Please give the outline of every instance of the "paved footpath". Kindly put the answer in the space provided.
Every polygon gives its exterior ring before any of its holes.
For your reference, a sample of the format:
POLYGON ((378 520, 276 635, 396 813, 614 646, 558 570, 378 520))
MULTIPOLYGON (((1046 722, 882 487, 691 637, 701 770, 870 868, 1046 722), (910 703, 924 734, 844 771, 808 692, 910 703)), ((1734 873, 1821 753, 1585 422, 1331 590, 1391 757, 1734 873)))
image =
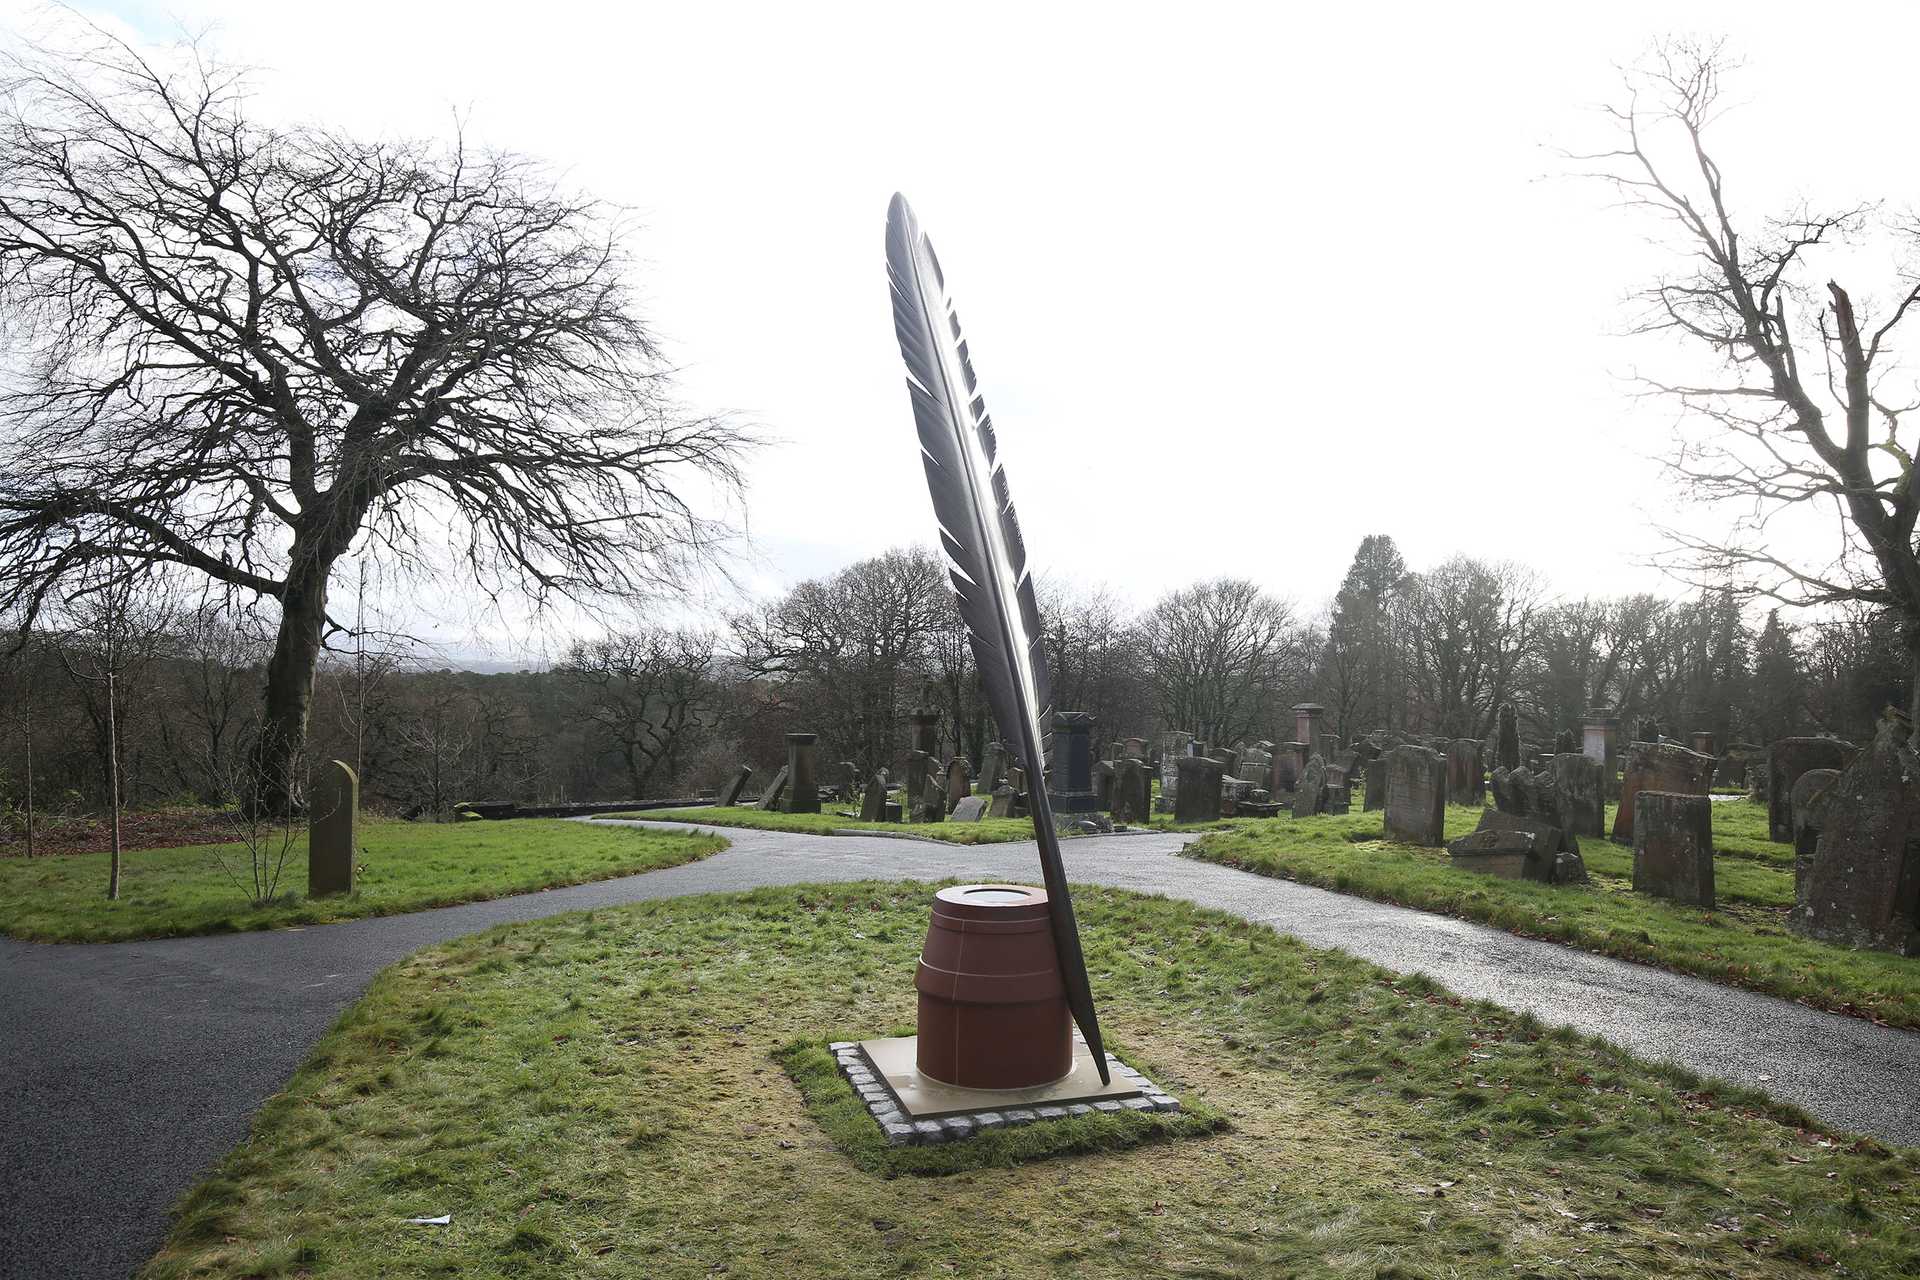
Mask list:
MULTIPOLYGON (((169 1206, 246 1133, 251 1116, 289 1077, 317 1040, 378 971, 421 947, 499 924, 640 900, 809 881, 961 877, 1032 882, 1039 868, 1032 843, 964 847, 893 838, 822 837, 727 829, 733 847, 704 861, 636 876, 451 908, 304 929, 94 946, 45 946, 0 939, 0 1279, 123 1277, 150 1256, 165 1230, 169 1206)), ((1072 840, 1065 852, 1073 880, 1168 894, 1264 923, 1315 945, 1335 946, 1399 972, 1425 972, 1461 995, 1485 999, 1605 1038, 1634 1052, 1770 1091, 1840 1128, 1920 1146, 1920 1036, 1423 912, 1398 908, 1174 856, 1185 836, 1119 835, 1072 840)))

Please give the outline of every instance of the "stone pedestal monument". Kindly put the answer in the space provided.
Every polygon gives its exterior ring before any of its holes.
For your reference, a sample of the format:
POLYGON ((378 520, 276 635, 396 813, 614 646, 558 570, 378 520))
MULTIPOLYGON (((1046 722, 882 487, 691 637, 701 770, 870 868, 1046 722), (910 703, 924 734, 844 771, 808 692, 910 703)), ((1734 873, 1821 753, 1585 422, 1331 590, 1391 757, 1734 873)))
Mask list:
POLYGON ((787 733, 785 737, 787 752, 787 793, 784 808, 790 813, 820 813, 819 792, 816 773, 816 751, 817 735, 812 733, 787 733))
POLYGON ((1092 734, 1095 718, 1089 711, 1057 711, 1053 717, 1052 767, 1047 780, 1050 800, 1055 811, 1065 813, 1095 812, 1101 808, 1101 798, 1092 781, 1092 734))

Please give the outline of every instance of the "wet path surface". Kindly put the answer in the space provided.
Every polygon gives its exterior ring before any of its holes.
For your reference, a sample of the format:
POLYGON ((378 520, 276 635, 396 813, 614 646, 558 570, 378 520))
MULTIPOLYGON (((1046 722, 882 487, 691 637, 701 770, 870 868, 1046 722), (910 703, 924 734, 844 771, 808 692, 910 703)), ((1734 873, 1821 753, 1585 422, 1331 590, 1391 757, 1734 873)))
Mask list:
MULTIPOLYGON (((462 906, 305 929, 91 946, 50 946, 0 939, 0 1278, 123 1277, 157 1248, 171 1204, 245 1134, 253 1113, 287 1081, 314 1043, 379 970, 422 947, 499 924, 648 899, 814 881, 965 878, 1034 881, 1039 867, 1032 843, 964 847, 886 837, 854 839, 726 829, 732 848, 699 862, 614 880, 462 906)), ((1262 922, 1314 945, 1335 946, 1398 972, 1424 972, 1456 992, 1596 1034, 1638 1054, 1769 1091, 1837 1128, 1920 1146, 1920 1036, 1472 924, 1176 857, 1187 836, 1157 834, 1078 838, 1064 850, 1072 880, 1178 897, 1262 922)))

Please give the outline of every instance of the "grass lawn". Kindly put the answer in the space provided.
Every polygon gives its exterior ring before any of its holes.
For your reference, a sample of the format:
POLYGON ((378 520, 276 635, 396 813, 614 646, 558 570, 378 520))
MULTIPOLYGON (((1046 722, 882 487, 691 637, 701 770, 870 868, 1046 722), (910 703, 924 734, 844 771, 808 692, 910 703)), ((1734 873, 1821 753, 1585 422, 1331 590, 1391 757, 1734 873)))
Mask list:
MULTIPOLYGON (((1765 807, 1737 801, 1714 804, 1718 910, 1706 911, 1631 892, 1631 849, 1587 836, 1579 843, 1594 884, 1589 887, 1551 886, 1501 879, 1453 869, 1445 851, 1384 842, 1379 812, 1309 819, 1236 820, 1231 828, 1188 846, 1187 855, 1353 894, 1470 919, 1511 931, 1695 975, 1909 1028, 1920 1028, 1920 959, 1842 948, 1796 937, 1785 926, 1794 891, 1790 847, 1767 841, 1765 807)), ((1473 830, 1481 810, 1455 806, 1447 811, 1448 838, 1473 830)))
POLYGON ((606 817, 693 823, 716 827, 734 827, 828 835, 843 830, 869 830, 899 836, 914 836, 963 845, 1009 842, 1034 839, 1031 818, 1005 819, 984 819, 977 822, 895 823, 862 821, 829 810, 819 813, 791 813, 747 808, 714 806, 697 808, 639 811, 631 813, 600 815, 606 817))
POLYGON ((686 835, 554 820, 527 819, 439 824, 363 820, 359 829, 361 852, 356 892, 348 896, 306 899, 307 865, 304 836, 293 847, 279 882, 282 894, 267 906, 252 906, 250 889, 237 886, 217 861, 223 855, 248 885, 245 848, 239 844, 144 850, 125 854, 120 901, 107 901, 108 854, 0 859, 0 932, 29 940, 97 942, 319 924, 498 897, 639 872, 696 860, 726 847, 723 839, 690 832, 686 835))
MULTIPOLYGON (((425 950, 382 974, 257 1118, 251 1135, 188 1198, 146 1277, 585 1277, 1016 1276, 1798 1276, 1822 1269, 1857 1277, 1913 1276, 1920 1267, 1920 1153, 1822 1133, 1795 1111, 1446 992, 1183 903, 1084 887, 1075 898, 1107 1033, 1163 1086, 1219 1107, 1227 1127, 1212 1134, 992 1168, 952 1147, 936 1176, 886 1176, 825 1112, 852 1105, 843 1083, 782 1069, 800 1043, 869 1035, 913 1020, 912 971, 927 917, 928 886, 862 884, 654 902, 503 928, 425 950), (447 1213, 446 1227, 407 1224, 447 1213)), ((993 1159, 1035 1154, 1004 1143, 993 1159)))

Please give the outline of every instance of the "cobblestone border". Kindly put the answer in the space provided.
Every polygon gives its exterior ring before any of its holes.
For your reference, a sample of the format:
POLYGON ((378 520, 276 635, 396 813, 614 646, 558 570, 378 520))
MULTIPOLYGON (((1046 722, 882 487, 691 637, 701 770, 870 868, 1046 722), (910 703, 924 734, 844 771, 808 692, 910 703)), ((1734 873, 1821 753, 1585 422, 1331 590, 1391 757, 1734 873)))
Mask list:
MULTIPOLYGON (((1140 1096, 1063 1105, 1046 1105, 971 1112, 915 1121, 908 1116, 876 1067, 856 1042, 834 1042, 828 1045, 844 1078, 848 1080, 892 1146, 927 1145, 960 1140, 991 1129, 1030 1124, 1097 1112, 1116 1113, 1126 1110, 1176 1113, 1181 1109, 1179 1100, 1161 1089, 1148 1078, 1110 1053, 1106 1056, 1112 1075, 1135 1084, 1142 1091, 1140 1096)), ((1076 1047, 1085 1045, 1076 1032, 1076 1047)))

